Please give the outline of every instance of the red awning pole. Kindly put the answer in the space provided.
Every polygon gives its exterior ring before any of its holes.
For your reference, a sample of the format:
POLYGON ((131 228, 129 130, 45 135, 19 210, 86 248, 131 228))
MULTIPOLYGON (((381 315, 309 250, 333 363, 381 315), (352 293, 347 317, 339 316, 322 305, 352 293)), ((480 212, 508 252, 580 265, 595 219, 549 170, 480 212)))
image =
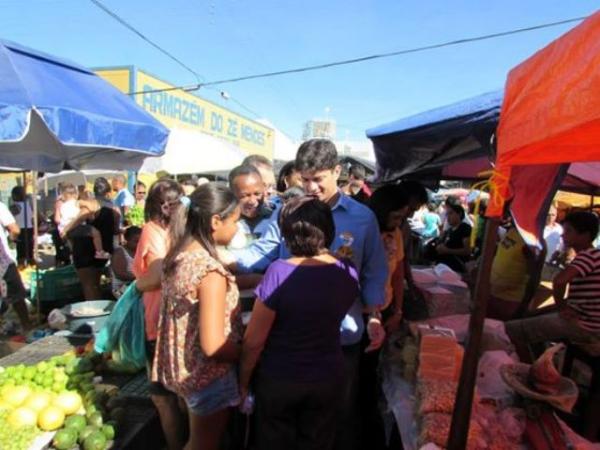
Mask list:
POLYGON ((490 289, 490 275, 497 242, 497 233, 500 222, 499 218, 491 218, 487 220, 483 250, 474 293, 473 309, 470 317, 468 339, 459 382, 448 443, 447 450, 464 450, 467 446, 467 440, 478 367, 479 355, 490 289))

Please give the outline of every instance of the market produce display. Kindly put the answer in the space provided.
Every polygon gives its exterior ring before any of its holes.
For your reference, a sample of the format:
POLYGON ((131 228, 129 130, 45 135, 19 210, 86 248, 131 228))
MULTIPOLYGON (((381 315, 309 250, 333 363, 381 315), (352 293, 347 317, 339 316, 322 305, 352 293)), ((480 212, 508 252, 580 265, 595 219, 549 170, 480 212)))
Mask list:
POLYGON ((28 450, 37 436, 44 432, 56 432, 52 441, 52 448, 59 450, 69 450, 77 448, 84 450, 104 450, 110 448, 115 437, 118 422, 122 419, 124 412, 115 396, 118 390, 104 388, 95 383, 98 379, 94 370, 98 367, 102 360, 101 355, 91 353, 78 357, 74 351, 31 365, 22 364, 0 368, 0 449, 28 450))

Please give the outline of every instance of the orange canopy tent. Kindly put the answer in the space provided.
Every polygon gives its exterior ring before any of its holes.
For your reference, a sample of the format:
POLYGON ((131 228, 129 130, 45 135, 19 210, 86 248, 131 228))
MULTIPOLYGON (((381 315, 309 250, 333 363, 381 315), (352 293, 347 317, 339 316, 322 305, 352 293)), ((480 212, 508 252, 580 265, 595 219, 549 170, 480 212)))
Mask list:
POLYGON ((448 450, 465 449, 477 371, 478 357, 489 293, 489 282, 499 220, 503 214, 506 200, 511 200, 510 207, 513 218, 524 238, 531 243, 538 243, 547 208, 570 164, 575 162, 600 161, 600 11, 596 13, 513 69, 508 75, 497 134, 498 142, 496 170, 491 182, 496 188, 491 197, 486 214, 493 219, 488 221, 481 263, 474 295, 474 306, 469 325, 469 338, 464 358, 448 444, 448 450))
POLYGON ((499 193, 488 209, 488 217, 500 217, 503 211, 504 200, 512 199, 511 212, 525 239, 532 243, 536 243, 541 232, 538 214, 545 214, 547 197, 553 195, 569 164, 576 162, 600 161, 600 12, 596 12, 582 23, 513 69, 508 76, 497 135, 498 141, 495 182, 499 188, 499 193))

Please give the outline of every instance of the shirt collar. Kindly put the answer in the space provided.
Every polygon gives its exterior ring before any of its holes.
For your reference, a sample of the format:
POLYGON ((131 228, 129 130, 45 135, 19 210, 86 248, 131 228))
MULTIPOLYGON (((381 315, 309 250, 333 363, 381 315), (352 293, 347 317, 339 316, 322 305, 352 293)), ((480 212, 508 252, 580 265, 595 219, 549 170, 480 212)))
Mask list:
POLYGON ((340 190, 338 190, 339 197, 335 205, 331 208, 333 212, 334 211, 339 207, 347 211, 349 208, 351 201, 350 197, 345 194, 340 190))

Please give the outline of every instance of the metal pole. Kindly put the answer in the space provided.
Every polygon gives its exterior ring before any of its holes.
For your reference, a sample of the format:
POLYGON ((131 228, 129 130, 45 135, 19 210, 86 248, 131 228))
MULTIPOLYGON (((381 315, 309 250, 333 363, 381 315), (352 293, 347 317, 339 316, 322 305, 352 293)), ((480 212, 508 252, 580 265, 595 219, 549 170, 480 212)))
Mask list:
POLYGON ((23 228, 21 231, 25 249, 25 257, 24 262, 27 266, 30 262, 28 256, 29 242, 30 238, 27 232, 28 226, 27 228, 29 218, 28 215, 27 189, 27 183, 26 172, 22 172, 22 177, 24 194, 23 205, 23 228))
POLYGON ((490 274, 496 246, 498 228, 501 220, 492 217, 487 222, 480 266, 474 293, 473 310, 470 317, 468 338, 453 414, 447 449, 452 450, 464 450, 467 446, 467 439, 470 422, 472 404, 477 374, 480 346, 482 338, 485 318, 490 290, 490 274))
POLYGON ((37 320, 38 324, 41 323, 41 311, 40 290, 39 279, 40 281, 38 261, 38 248, 37 244, 38 238, 38 213, 37 192, 38 194, 37 185, 37 171, 32 171, 32 192, 33 218, 33 258, 36 270, 36 279, 38 283, 36 291, 36 298, 37 320))

